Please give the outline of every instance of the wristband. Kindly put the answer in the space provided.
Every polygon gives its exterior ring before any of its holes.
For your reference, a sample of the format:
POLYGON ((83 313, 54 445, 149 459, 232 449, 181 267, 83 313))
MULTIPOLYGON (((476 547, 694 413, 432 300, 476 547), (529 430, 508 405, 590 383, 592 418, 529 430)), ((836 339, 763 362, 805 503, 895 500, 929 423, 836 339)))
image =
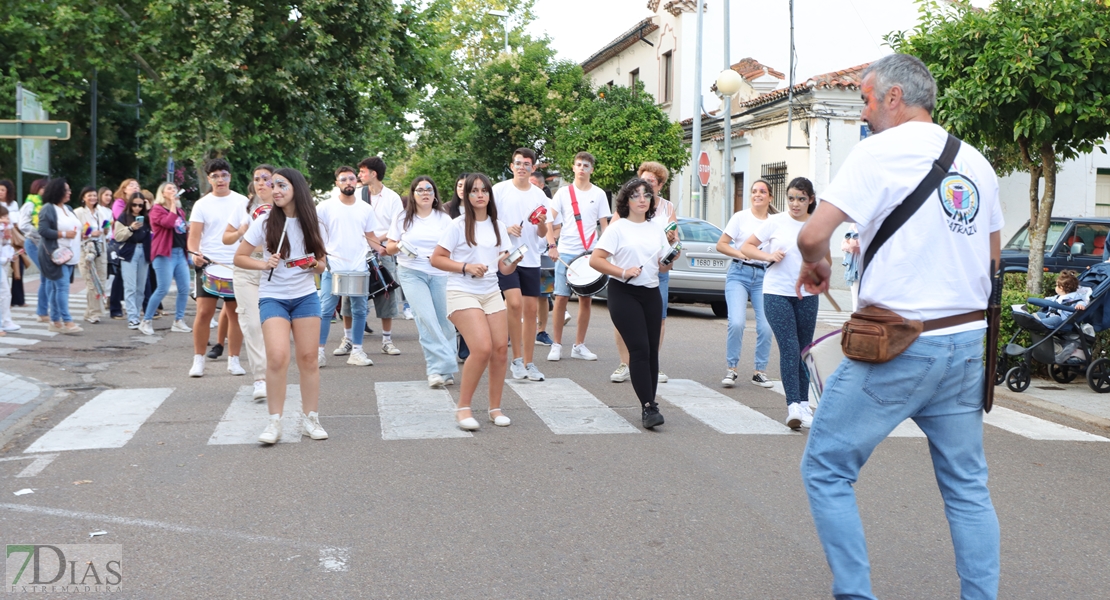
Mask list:
POLYGON ((466 266, 469 264, 464 262, 463 265, 461 272, 461 274, 466 274, 466 270, 465 272, 466 266))

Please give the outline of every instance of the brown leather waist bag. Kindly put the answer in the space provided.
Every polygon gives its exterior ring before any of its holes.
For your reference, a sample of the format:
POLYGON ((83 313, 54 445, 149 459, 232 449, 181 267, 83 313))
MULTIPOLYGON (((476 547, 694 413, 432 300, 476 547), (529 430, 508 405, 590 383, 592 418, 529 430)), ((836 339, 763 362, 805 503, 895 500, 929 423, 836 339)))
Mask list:
POLYGON ((923 332, 941 329, 985 319, 985 311, 979 310, 928 321, 922 321, 906 319, 890 310, 872 306, 867 306, 852 314, 850 319, 843 324, 841 344, 844 355, 851 359, 871 363, 885 363, 896 357, 908 348, 923 332))

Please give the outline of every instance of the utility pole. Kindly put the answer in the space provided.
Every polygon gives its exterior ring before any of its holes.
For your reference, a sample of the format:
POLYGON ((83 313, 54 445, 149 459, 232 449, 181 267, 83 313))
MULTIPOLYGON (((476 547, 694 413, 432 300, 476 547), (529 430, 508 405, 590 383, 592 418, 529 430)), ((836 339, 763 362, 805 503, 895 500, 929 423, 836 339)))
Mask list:
MULTIPOLYGON (((721 228, 724 229, 730 217, 733 200, 732 153, 731 112, 732 98, 736 91, 724 95, 725 104, 724 111, 724 154, 722 162, 722 169, 724 176, 724 190, 721 213, 722 215, 721 228)), ((723 17, 724 27, 723 34, 724 56, 724 70, 729 71, 731 67, 730 46, 730 25, 729 6, 732 0, 723 0, 723 17)), ((718 90, 724 93, 719 86, 718 90)))
POLYGON ((702 74, 703 16, 704 9, 703 0, 696 0, 697 4, 694 80, 693 115, 691 177, 691 200, 695 216, 700 215, 703 219, 701 200, 703 192, 698 173, 698 163, 701 150, 701 140, 702 120, 701 110, 702 74))
MULTIPOLYGON (((17 138, 15 144, 15 159, 16 199, 21 205, 24 199, 23 194, 22 151, 22 138, 17 138)), ((16 121, 22 121, 22 100, 23 90, 21 82, 17 82, 16 87, 16 112, 15 110, 16 121)))
POLYGON ((93 75, 90 87, 90 103, 91 107, 90 122, 90 135, 91 141, 90 154, 91 158, 90 165, 90 184, 92 188, 97 188, 97 128, 98 92, 97 85, 98 71, 94 68, 93 75))

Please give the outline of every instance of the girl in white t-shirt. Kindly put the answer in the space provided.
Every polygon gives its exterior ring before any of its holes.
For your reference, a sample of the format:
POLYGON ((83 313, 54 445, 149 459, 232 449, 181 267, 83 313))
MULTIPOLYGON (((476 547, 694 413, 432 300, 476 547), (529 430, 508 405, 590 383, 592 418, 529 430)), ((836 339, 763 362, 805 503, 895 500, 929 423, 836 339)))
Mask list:
POLYGON ((325 233, 319 225, 310 189, 303 175, 297 169, 277 169, 271 178, 273 209, 252 222, 235 254, 235 267, 262 271, 259 287, 259 311, 267 359, 267 401, 271 420, 258 440, 265 444, 274 444, 281 438, 289 353, 289 336, 292 331, 299 373, 303 412, 301 416, 303 434, 319 440, 329 437, 318 421, 319 371, 317 356, 321 311, 314 278, 326 269, 325 233), (257 246, 263 250, 263 260, 251 257, 257 246), (303 264, 290 266, 288 261, 303 258, 303 264))
POLYGON ((802 264, 801 254, 797 247, 797 236, 817 204, 812 182, 802 176, 790 181, 787 192, 788 212, 770 217, 741 247, 742 254, 750 258, 771 263, 763 280, 763 299, 768 321, 774 333, 779 349, 781 376, 789 412, 785 421, 789 428, 809 427, 813 416, 808 403, 809 378, 806 366, 801 361, 801 349, 812 343, 820 298, 802 289, 800 299, 795 289, 802 264))
POLYGON ((452 220, 443 209, 433 180, 427 176, 418 176, 411 182, 409 200, 403 212, 397 214, 388 231, 386 253, 397 256, 397 278, 405 292, 416 322, 420 341, 425 358, 428 383, 430 388, 443 388, 458 369, 455 354, 455 329, 448 319, 446 294, 447 274, 431 265, 430 258, 443 234, 452 224, 452 220))
POLYGON ((659 351, 662 317, 662 301, 659 289, 659 275, 669 271, 672 265, 660 263, 672 249, 661 223, 655 220, 656 199, 651 185, 642 178, 634 178, 622 187, 616 198, 616 212, 621 218, 614 221, 603 233, 590 257, 589 266, 610 277, 608 288, 609 313, 615 327, 628 348, 629 358, 628 366, 633 387, 642 406, 642 420, 644 428, 651 429, 665 422, 655 401, 659 369, 659 351))
POLYGON ((508 426, 512 422, 500 409, 507 363, 508 327, 504 301, 501 295, 495 269, 506 275, 511 274, 520 260, 510 263, 504 262, 512 246, 506 228, 498 219, 490 180, 484 173, 472 173, 467 176, 463 195, 463 216, 456 218, 444 232, 431 257, 432 266, 449 274, 446 289, 446 308, 448 317, 465 339, 470 353, 463 367, 460 394, 456 417, 461 429, 476 430, 480 427, 471 410, 472 398, 483 372, 489 367, 489 417, 496 426, 508 426))

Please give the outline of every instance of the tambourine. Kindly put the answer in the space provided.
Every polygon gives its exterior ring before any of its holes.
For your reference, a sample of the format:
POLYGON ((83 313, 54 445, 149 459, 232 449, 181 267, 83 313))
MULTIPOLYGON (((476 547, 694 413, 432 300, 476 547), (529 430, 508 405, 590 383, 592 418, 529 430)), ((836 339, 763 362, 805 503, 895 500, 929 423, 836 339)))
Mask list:
POLYGON ((264 214, 270 211, 272 207, 270 204, 264 204, 257 207, 251 214, 252 220, 255 220, 264 214))
POLYGON ((669 265, 678 257, 681 252, 682 248, 681 242, 677 242, 671 249, 665 257, 660 261, 662 265, 669 265))
POLYGON ((414 259, 419 258, 419 255, 416 248, 407 242, 405 241, 399 241, 398 246, 403 253, 410 258, 414 259))
POLYGON ((503 261, 505 265, 511 265, 526 254, 528 253, 529 249, 526 245, 521 245, 510 253, 503 261))
POLYGON ((532 212, 528 218, 529 222, 534 225, 538 225, 540 223, 539 219, 540 215, 546 214, 546 208, 542 206, 539 206, 532 212))
POLYGON ((285 266, 288 268, 302 268, 311 265, 315 258, 313 255, 305 255, 300 257, 290 259, 285 261, 285 266))

